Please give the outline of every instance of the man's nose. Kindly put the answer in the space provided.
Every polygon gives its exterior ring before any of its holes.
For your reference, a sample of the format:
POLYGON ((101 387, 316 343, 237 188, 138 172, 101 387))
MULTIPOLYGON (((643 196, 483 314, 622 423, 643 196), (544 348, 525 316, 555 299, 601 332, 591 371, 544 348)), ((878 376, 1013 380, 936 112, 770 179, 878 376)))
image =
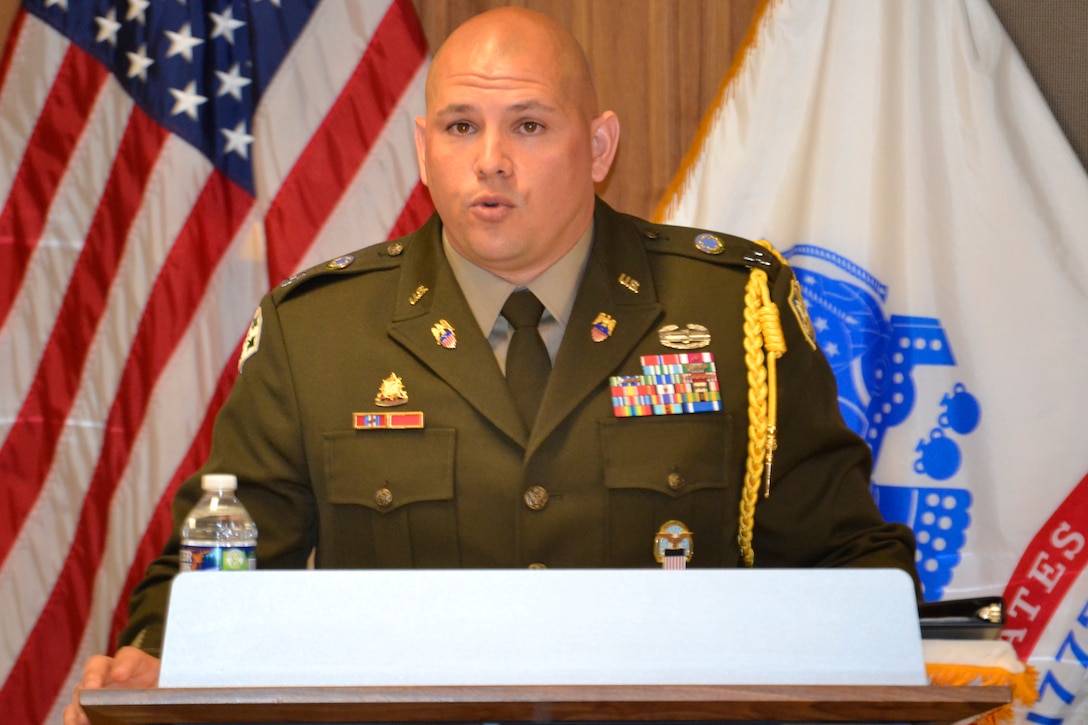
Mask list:
POLYGON ((512 171, 512 163, 508 150, 508 141, 500 132, 488 130, 480 134, 479 152, 476 163, 477 174, 482 177, 491 176, 509 176, 512 171))

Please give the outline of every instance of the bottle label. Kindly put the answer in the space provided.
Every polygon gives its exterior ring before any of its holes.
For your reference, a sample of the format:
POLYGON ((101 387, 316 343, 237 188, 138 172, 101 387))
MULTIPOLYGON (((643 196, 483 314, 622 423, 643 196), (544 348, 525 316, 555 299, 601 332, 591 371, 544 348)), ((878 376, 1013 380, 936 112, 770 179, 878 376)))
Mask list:
POLYGON ((255 546, 236 546, 230 547, 182 545, 180 552, 180 571, 237 571, 256 570, 255 546))

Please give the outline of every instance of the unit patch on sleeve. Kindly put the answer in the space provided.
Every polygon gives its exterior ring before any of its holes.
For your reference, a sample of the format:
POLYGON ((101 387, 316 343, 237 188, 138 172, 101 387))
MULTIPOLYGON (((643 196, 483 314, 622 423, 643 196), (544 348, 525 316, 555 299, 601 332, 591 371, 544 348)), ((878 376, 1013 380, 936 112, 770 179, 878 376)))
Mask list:
POLYGON ((795 277, 791 282, 791 288, 789 298, 789 303, 797 319, 799 325, 806 339, 814 351, 817 347, 815 331, 807 310, 802 294, 802 286, 795 277))
POLYGON ((243 343, 238 363, 238 370, 240 374, 247 360, 254 355, 258 351, 260 342, 263 320, 262 308, 258 306, 255 312, 243 343))

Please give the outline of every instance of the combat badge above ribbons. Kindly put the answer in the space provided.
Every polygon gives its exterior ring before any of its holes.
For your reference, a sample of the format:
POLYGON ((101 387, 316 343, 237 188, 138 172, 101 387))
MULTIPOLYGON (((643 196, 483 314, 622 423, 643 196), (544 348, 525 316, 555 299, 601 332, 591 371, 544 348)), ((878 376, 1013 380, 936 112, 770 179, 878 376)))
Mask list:
POLYGON ((708 328, 700 324, 688 323, 683 329, 674 324, 666 325, 658 330, 659 339, 662 345, 669 348, 686 350, 703 348, 709 345, 711 338, 708 328))
POLYGON ((238 363, 238 370, 240 374, 246 361, 258 351, 259 347, 263 323, 263 315, 261 307, 258 306, 255 312, 243 343, 238 363))

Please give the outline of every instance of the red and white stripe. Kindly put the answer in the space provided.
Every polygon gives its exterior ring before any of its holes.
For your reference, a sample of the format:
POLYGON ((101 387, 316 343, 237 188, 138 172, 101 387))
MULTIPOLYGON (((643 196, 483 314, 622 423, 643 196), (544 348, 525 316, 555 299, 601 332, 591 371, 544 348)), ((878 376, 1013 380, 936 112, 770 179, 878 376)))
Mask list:
POLYGON ((310 264, 412 229, 431 209, 418 181, 411 120, 422 111, 426 53, 410 2, 327 1, 321 4, 263 97, 252 132, 258 195, 256 201, 213 169, 194 148, 158 128, 91 57, 30 15, 20 12, 10 36, 0 83, 0 200, 0 425, 0 711, 8 723, 57 722, 87 655, 108 650, 125 614, 125 599, 169 532, 168 503, 174 489, 205 457, 211 421, 233 379, 239 344, 255 305, 271 284, 310 264))

